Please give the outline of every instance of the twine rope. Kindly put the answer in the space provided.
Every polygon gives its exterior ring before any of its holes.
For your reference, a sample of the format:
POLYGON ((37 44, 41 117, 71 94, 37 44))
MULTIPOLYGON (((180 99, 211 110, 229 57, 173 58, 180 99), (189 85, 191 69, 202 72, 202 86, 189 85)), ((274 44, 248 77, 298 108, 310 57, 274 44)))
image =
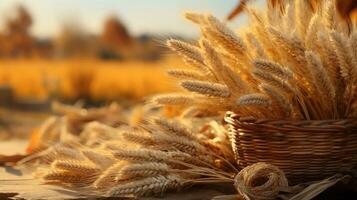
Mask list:
POLYGON ((240 195, 242 195, 245 199, 249 200, 253 199, 254 200, 271 200, 275 199, 279 194, 279 192, 288 188, 288 181, 283 171, 273 165, 265 163, 260 162, 246 167, 239 172, 236 176, 234 180, 234 184, 240 195))
MULTIPOLYGON (((273 200, 278 198, 282 199, 299 200, 310 200, 330 187, 334 185, 338 182, 345 180, 349 180, 354 177, 352 176, 357 174, 356 170, 349 170, 349 174, 343 173, 338 173, 332 176, 322 180, 293 186, 288 186, 288 181, 283 171, 277 167, 273 165, 261 162, 251 165, 246 167, 239 172, 236 176, 234 180, 234 185, 241 197, 247 200, 273 200), (280 194, 281 192, 285 192, 285 195, 280 194)), ((218 198, 222 200, 227 198, 218 198)))

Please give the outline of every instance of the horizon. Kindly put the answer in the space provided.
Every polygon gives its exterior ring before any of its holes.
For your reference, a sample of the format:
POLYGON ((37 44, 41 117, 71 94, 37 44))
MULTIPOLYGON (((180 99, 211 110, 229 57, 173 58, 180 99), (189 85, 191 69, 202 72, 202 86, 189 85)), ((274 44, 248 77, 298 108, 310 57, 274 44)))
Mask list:
MULTIPOLYGON (((183 11, 207 12, 211 13, 220 18, 225 18, 228 14, 237 4, 237 0, 229 0, 224 2, 217 0, 169 0, 171 1, 161 0, 142 1, 140 0, 126 0, 122 1, 110 0, 103 1, 97 0, 81 0, 73 1, 49 0, 45 1, 23 0, 2 0, 0 3, 0 16, 4 19, 11 17, 11 11, 18 5, 24 5, 33 18, 33 24, 31 28, 31 33, 35 36, 41 38, 50 38, 54 37, 60 32, 63 25, 69 22, 73 22, 81 26, 84 30, 91 34, 100 34, 105 19, 109 16, 116 16, 124 25, 128 30, 131 35, 136 36, 144 34, 164 35, 171 34, 192 38, 199 36, 199 29, 182 18, 183 11)), ((243 24, 245 20, 245 17, 240 17, 229 24, 236 26, 243 24)), ((4 20, 0 20, 0 26, 3 27, 4 20)))

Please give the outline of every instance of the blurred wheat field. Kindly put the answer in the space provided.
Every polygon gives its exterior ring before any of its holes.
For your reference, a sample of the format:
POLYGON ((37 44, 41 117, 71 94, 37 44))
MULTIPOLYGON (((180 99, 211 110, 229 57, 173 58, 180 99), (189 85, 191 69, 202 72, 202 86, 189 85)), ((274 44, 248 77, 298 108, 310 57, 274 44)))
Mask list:
POLYGON ((167 77, 165 72, 168 67, 175 65, 177 66, 180 61, 174 58, 170 58, 157 62, 125 61, 127 62, 93 60, 89 59, 65 60, 0 60, 0 86, 8 86, 12 88, 17 99, 29 99, 44 100, 51 96, 64 99, 77 99, 84 95, 88 95, 94 100, 103 100, 108 101, 122 99, 136 99, 144 96, 162 92, 175 91, 176 89, 172 81, 167 77))

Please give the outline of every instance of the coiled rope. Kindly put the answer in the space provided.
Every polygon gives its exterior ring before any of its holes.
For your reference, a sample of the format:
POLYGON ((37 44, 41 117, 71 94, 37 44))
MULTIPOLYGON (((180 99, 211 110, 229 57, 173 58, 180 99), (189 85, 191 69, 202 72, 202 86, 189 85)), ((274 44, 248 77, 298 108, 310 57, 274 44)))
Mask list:
POLYGON ((236 175, 234 184, 239 193, 246 199, 263 200, 271 200, 276 199, 280 191, 288 189, 288 181, 283 171, 273 165, 265 163, 260 162, 255 164, 248 166, 243 169, 236 175))

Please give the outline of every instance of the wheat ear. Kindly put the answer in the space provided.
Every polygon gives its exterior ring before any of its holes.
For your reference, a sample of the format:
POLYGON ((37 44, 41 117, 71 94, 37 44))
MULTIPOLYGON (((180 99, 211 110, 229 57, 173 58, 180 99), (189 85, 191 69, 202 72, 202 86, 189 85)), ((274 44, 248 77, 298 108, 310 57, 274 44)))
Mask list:
POLYGON ((169 173, 170 168, 167 164, 163 163, 151 162, 146 162, 144 163, 132 164, 125 166, 121 169, 119 174, 117 178, 118 180, 123 179, 127 179, 141 177, 149 177, 159 175, 165 175, 169 173))
POLYGON ((312 12, 313 14, 311 6, 308 0, 296 0, 298 1, 294 1, 295 5, 295 11, 296 27, 299 33, 301 38, 305 38, 307 29, 307 26, 305 25, 309 24, 311 18, 312 12))
POLYGON ((123 149, 117 149, 112 151, 113 156, 118 159, 120 160, 135 161, 156 162, 164 162, 162 161, 169 162, 172 158, 172 154, 162 151, 158 150, 146 149, 125 149, 121 148, 123 149))
POLYGON ((354 30, 351 34, 349 43, 350 45, 350 50, 353 57, 353 66, 350 66, 353 68, 351 74, 353 80, 351 81, 353 82, 357 80, 357 30, 354 30))
POLYGON ((161 194, 165 192, 166 190, 171 189, 178 189, 182 186, 185 181, 181 178, 176 175, 170 175, 166 176, 158 175, 160 176, 151 177, 136 181, 129 182, 124 184, 122 184, 111 189, 107 194, 109 196, 124 196, 128 195, 145 196, 153 194, 161 194))
POLYGON ((176 69, 171 69, 167 71, 168 75, 179 79, 184 79, 199 80, 203 80, 205 79, 203 75, 198 72, 192 70, 176 69))
POLYGON ((254 47, 256 57, 261 58, 266 58, 267 56, 265 51, 260 43, 257 39, 255 35, 251 33, 247 33, 247 37, 250 42, 252 46, 253 49, 254 47))
POLYGON ((277 91, 277 90, 270 86, 266 84, 261 84, 260 83, 259 88, 277 102, 279 106, 288 111, 289 114, 291 111, 291 107, 292 107, 291 103, 289 103, 288 99, 277 91))
POLYGON ((182 81, 180 85, 184 88, 189 91, 194 92, 208 96, 222 97, 226 98, 230 96, 230 91, 226 85, 215 83, 204 81, 196 81, 188 80, 186 81, 182 81))
POLYGON ((293 72, 288 69, 283 67, 277 63, 275 63, 271 61, 260 59, 256 59, 253 63, 254 66, 258 69, 267 73, 269 73, 278 77, 282 79, 289 79, 293 78, 293 72))
POLYGON ((94 165, 88 162, 81 161, 75 160, 57 160, 52 163, 52 167, 56 169, 69 171, 73 173, 80 174, 88 174, 95 173, 99 172, 99 169, 94 165))
POLYGON ((327 74, 326 70, 325 70, 320 59, 316 54, 311 51, 307 51, 306 54, 306 59, 308 62, 310 70, 311 70, 312 76, 314 79, 315 84, 320 92, 324 93, 325 97, 331 100, 335 98, 335 90, 332 82, 327 74))
POLYGON ((328 34, 324 31, 320 31, 318 34, 318 41, 321 46, 321 49, 325 63, 326 63, 326 67, 329 75, 334 83, 335 84, 337 88, 338 80, 341 77, 340 72, 339 62, 332 43, 330 42, 328 34))
POLYGON ((198 13, 192 12, 185 12, 184 15, 185 18, 190 21, 196 24, 201 24, 205 20, 203 15, 198 13))
POLYGON ((206 15, 206 20, 210 28, 208 28, 206 33, 209 34, 209 38, 210 38, 215 41, 226 51, 231 54, 237 56, 237 54, 240 55, 245 54, 246 48, 246 47, 242 39, 240 38, 232 31, 225 25, 218 20, 218 19, 211 15, 206 15))
POLYGON ((155 123, 164 131, 168 133, 173 135, 185 137, 191 139, 197 139, 192 133, 192 132, 187 129, 183 124, 177 121, 175 121, 171 122, 163 118, 159 118, 155 120, 155 123))
POLYGON ((122 135, 125 140, 134 144, 139 144, 143 146, 148 146, 153 145, 158 143, 152 138, 153 137, 147 135, 142 132, 134 131, 129 131, 131 132, 126 132, 122 133, 122 135))
MULTIPOLYGON (((233 71, 226 65, 225 65, 221 59, 219 54, 218 53, 207 40, 202 39, 200 42, 200 45, 203 50, 204 54, 203 54, 205 59, 206 65, 210 66, 213 70, 218 79, 223 81, 230 89, 235 91, 236 92, 240 92, 245 89, 245 84, 237 74, 233 71)), ((247 74, 246 69, 238 69, 242 71, 244 71, 246 75, 247 74)))
POLYGON ((337 16, 336 15, 336 9, 335 4, 336 6, 336 1, 334 0, 326 0, 324 6, 323 11, 323 15, 322 19, 324 20, 324 23, 328 30, 331 30, 335 28, 336 24, 335 25, 335 20, 337 16))
POLYGON ((317 39, 317 33, 319 29, 319 25, 320 17, 318 13, 314 14, 310 21, 306 34, 305 44, 305 48, 307 49, 311 49, 313 48, 315 43, 317 39))
POLYGON ((206 153, 207 151, 203 146, 196 141, 185 137, 179 136, 174 136, 161 133, 154 133, 153 136, 157 142, 161 144, 164 148, 164 146, 171 148, 173 148, 182 152, 187 153, 193 155, 200 153, 206 153))
POLYGON ((188 60, 190 62, 187 64, 192 64, 192 63, 196 66, 200 68, 198 69, 204 70, 204 60, 201 54, 201 52, 199 48, 195 46, 188 43, 183 42, 178 40, 172 39, 171 39, 167 41, 167 46, 171 49, 176 52, 184 58, 184 60, 188 60))
POLYGON ((192 97, 188 95, 180 94, 166 94, 162 95, 158 95, 154 97, 153 97, 151 101, 158 104, 169 105, 190 105, 194 103, 195 101, 196 100, 192 97))
POLYGON ((348 83, 354 78, 353 76, 355 73, 355 67, 351 53, 348 50, 349 47, 347 39, 339 33, 335 31, 331 31, 330 34, 331 39, 340 64, 340 68, 341 72, 340 72, 346 83, 348 83))
POLYGON ((114 164, 101 173, 98 178, 94 181, 93 186, 95 188, 100 189, 114 187, 117 182, 116 179, 121 169, 128 164, 126 161, 119 161, 114 164))
POLYGON ((271 104, 271 100, 265 95, 260 93, 256 93, 254 94, 250 94, 241 96, 237 101, 238 105, 262 105, 264 106, 269 105, 271 104))
POLYGON ((304 63, 304 49, 303 45, 297 38, 293 38, 289 37, 276 29, 272 27, 269 27, 268 30, 273 40, 281 49, 285 53, 295 60, 295 62, 300 63, 304 63))
POLYGON ((328 102, 329 102, 327 106, 326 105, 326 109, 330 109, 333 108, 334 112, 336 111, 335 104, 335 89, 332 82, 323 66, 321 61, 319 57, 311 51, 307 51, 306 54, 306 59, 308 63, 314 82, 315 87, 316 85, 317 91, 321 94, 323 98, 321 100, 328 102))
POLYGON ((288 93, 295 93, 294 90, 294 88, 287 82, 269 73, 259 70, 253 70, 253 75, 258 79, 266 83, 267 84, 276 88, 283 92, 288 93))
POLYGON ((42 178, 47 182, 52 182, 65 183, 71 183, 75 184, 76 183, 80 183, 85 184, 85 177, 82 175, 77 174, 79 173, 74 173, 69 171, 55 170, 53 171, 51 171, 43 176, 42 178))
POLYGON ((87 157, 85 158, 87 158, 93 163, 102 169, 105 169, 113 164, 115 160, 113 158, 111 155, 105 152, 106 153, 98 153, 98 151, 89 150, 85 150, 81 152, 87 157))

